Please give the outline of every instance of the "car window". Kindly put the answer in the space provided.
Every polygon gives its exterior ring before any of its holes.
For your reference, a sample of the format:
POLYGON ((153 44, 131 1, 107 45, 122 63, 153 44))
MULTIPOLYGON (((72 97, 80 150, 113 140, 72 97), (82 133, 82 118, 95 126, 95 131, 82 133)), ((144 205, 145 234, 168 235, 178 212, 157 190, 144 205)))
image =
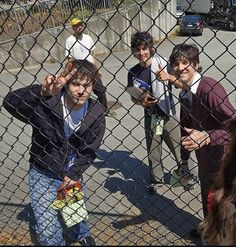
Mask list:
POLYGON ((201 20, 197 17, 191 16, 185 16, 184 18, 183 16, 183 21, 186 22, 196 22, 201 20))
POLYGON ((176 9, 177 11, 181 11, 182 10, 180 5, 176 5, 176 9))

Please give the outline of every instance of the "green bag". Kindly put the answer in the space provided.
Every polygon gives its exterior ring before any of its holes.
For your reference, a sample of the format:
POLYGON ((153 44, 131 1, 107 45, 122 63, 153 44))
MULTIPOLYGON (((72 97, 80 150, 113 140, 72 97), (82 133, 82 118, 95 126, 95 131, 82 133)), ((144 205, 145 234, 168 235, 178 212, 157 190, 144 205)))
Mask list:
POLYGON ((76 203, 66 205, 60 210, 64 221, 67 227, 70 227, 84 220, 88 219, 88 211, 87 211, 85 203, 83 199, 80 200, 75 202, 76 203))

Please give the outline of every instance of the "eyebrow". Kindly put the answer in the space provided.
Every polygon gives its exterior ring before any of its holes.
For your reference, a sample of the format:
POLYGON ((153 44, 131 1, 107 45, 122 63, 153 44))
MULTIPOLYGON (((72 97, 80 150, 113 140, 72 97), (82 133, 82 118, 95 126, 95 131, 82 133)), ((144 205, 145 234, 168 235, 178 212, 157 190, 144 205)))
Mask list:
POLYGON ((80 82, 84 79, 80 80, 79 78, 75 79, 72 79, 71 83, 72 83, 84 86, 90 86, 88 85, 92 84, 92 80, 90 79, 88 79, 86 83, 82 84, 80 82))

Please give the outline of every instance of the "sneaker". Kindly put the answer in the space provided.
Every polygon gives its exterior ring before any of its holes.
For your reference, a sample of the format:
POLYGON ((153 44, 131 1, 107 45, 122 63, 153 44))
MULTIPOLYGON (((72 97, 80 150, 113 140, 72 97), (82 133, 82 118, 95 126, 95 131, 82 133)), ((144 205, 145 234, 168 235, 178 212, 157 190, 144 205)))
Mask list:
POLYGON ((79 242, 81 246, 96 246, 95 242, 93 238, 94 237, 91 237, 90 235, 81 240, 79 242))
POLYGON ((191 181, 196 182, 198 181, 198 177, 193 174, 189 172, 187 175, 187 178, 188 176, 189 180, 193 180, 191 181))
POLYGON ((108 117, 116 117, 117 113, 113 110, 108 110, 107 114, 105 115, 108 117))
POLYGON ((195 185, 197 181, 197 177, 190 173, 190 172, 184 175, 182 173, 181 175, 178 169, 176 170, 174 170, 171 175, 170 184, 174 187, 182 187, 186 190, 190 190, 194 189, 195 185))
POLYGON ((190 229, 189 236, 195 238, 200 238, 201 237, 198 231, 196 230, 198 229, 192 229, 191 231, 190 229))
POLYGON ((157 193, 158 191, 163 185, 162 183, 151 183, 148 188, 149 194, 153 195, 157 193))
POLYGON ((181 165, 177 170, 178 176, 184 177, 185 178, 189 178, 187 179, 192 180, 196 182, 197 182, 198 179, 197 176, 193 175, 189 170, 188 165, 181 165))

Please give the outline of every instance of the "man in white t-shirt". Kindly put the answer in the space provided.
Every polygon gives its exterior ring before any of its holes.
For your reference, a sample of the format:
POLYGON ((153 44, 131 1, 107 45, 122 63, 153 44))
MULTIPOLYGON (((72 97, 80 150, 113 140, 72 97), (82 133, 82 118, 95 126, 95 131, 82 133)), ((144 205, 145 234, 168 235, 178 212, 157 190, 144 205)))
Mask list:
POLYGON ((85 23, 79 19, 75 18, 71 20, 71 26, 74 32, 73 34, 69 36, 66 40, 66 47, 65 56, 69 58, 80 59, 85 59, 94 64, 96 64, 94 51, 95 47, 94 43, 92 39, 88 34, 84 34, 83 32, 85 28, 85 23))

